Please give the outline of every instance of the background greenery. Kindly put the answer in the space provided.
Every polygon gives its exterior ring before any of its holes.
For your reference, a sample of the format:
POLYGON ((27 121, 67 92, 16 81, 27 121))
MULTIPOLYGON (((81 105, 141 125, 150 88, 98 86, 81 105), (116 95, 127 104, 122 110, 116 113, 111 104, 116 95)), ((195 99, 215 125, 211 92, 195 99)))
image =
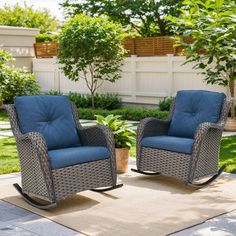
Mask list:
POLYGON ((1 49, 0 50, 0 103, 2 102, 7 104, 8 103, 13 103, 14 96, 30 95, 39 93, 39 86, 37 81, 32 73, 30 73, 23 68, 17 68, 8 65, 8 62, 12 61, 13 59, 11 55, 5 51, 1 49))
POLYGON ((57 42, 58 38, 58 35, 53 34, 49 34, 43 33, 45 34, 40 34, 36 35, 36 42, 57 42))
POLYGON ((128 25, 129 32, 135 31, 138 36, 147 37, 161 35, 171 35, 171 26, 168 20, 164 17, 167 15, 178 16, 180 13, 179 9, 182 5, 182 0, 162 0, 160 1, 152 0, 88 0, 80 1, 70 0, 64 0, 62 4, 65 11, 69 16, 83 13, 92 16, 107 16, 111 20, 122 24, 125 29, 128 25))
POLYGON ((47 9, 35 10, 32 6, 28 5, 24 2, 24 5, 22 6, 21 7, 19 3, 17 3, 13 6, 7 5, 0 7, 0 25, 12 26, 16 26, 32 28, 36 28, 40 29, 40 33, 44 33, 46 32, 53 31, 54 32, 58 30, 59 24, 54 15, 53 17, 47 9))
MULTIPOLYGON (((205 79, 208 84, 215 84, 229 88, 231 97, 235 97, 236 64, 236 6, 235 1, 227 0, 210 0, 206 1, 198 0, 193 1, 191 0, 182 1, 184 6, 179 17, 169 17, 174 26, 176 35, 180 35, 182 37, 177 37, 179 45, 185 46, 186 63, 193 62, 194 66, 193 68, 200 69, 200 73, 204 74, 205 79), (193 38, 192 43, 187 44, 184 38, 193 38)), ((231 108, 231 117, 235 119, 235 114, 234 110, 235 104, 234 99, 231 108)))

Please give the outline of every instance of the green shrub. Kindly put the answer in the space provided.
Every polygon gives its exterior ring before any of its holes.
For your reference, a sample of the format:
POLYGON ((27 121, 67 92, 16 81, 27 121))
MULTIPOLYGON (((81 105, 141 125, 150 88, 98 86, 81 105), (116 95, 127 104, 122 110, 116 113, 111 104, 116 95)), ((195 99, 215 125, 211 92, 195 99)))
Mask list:
MULTIPOLYGON (((121 99, 115 94, 111 94, 107 93, 109 94, 96 94, 94 97, 94 103, 97 108, 110 110, 117 109, 121 107, 121 99)), ((84 95, 74 92, 70 92, 68 95, 69 100, 75 103, 78 108, 87 108, 91 107, 92 96, 90 95, 84 95)))
MULTIPOLYGON (((113 110, 121 107, 121 99, 117 96, 119 95, 115 94, 108 93, 106 94, 96 94, 94 97, 95 106, 99 109, 113 110)), ((90 108, 91 106, 92 96, 88 94, 82 94, 75 92, 69 92, 67 95, 68 99, 72 102, 79 108, 90 108)), ((52 90, 49 91, 44 94, 53 95, 63 95, 63 93, 58 91, 52 90)))
POLYGON ((96 109, 86 108, 79 108, 78 110, 79 118, 82 119, 94 120, 95 119, 95 115, 98 115, 107 116, 111 114, 115 115, 119 115, 123 118, 121 119, 129 120, 138 121, 145 118, 149 117, 153 117, 161 119, 166 119, 168 116, 168 112, 166 111, 155 110, 145 109, 133 109, 125 108, 113 110, 96 109))
POLYGON ((105 94, 100 94, 102 95, 96 94, 94 98, 95 102, 95 107, 97 107, 103 109, 111 110, 120 108, 121 106, 121 99, 117 97, 119 96, 116 94, 112 94, 109 93, 105 94))
POLYGON ((173 101, 173 98, 171 97, 165 97, 164 100, 160 101, 158 105, 159 105, 159 109, 162 111, 169 111, 170 109, 170 107, 173 101))
POLYGON ((69 100, 75 103, 75 105, 79 108, 89 108, 91 105, 91 101, 90 103, 89 96, 87 95, 85 95, 74 92, 69 92, 68 97, 69 100))
POLYGON ((49 34, 40 34, 36 35, 36 42, 50 42, 55 41, 53 42, 57 41, 58 37, 57 35, 49 34))
POLYGON ((63 93, 59 91, 51 90, 48 91, 43 94, 50 95, 63 95, 63 93))
POLYGON ((9 103, 13 103, 13 100, 15 96, 31 95, 35 94, 39 94, 39 87, 38 83, 35 78, 34 75, 23 69, 12 67, 7 65, 7 62, 12 60, 12 57, 8 53, 3 50, 0 50, 0 91, 2 102, 6 104, 9 103))

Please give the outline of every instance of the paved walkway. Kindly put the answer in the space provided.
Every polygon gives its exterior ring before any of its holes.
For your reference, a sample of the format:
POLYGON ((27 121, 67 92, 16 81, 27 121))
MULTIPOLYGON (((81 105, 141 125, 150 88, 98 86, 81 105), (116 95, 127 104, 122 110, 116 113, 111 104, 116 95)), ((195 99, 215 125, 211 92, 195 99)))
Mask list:
MULTIPOLYGON (((80 233, 67 228, 52 221, 41 217, 28 211, 8 203, 0 200, 0 236, 49 236, 80 236, 84 235, 80 233)), ((216 217, 203 223, 198 225, 184 230, 171 235, 174 236, 236 236, 236 211, 216 217)), ((1 190, 1 185, 6 184, 12 184, 16 182, 20 182, 20 173, 12 174, 0 175, 0 192, 1 190)), ((9 122, 0 122, 0 138, 4 138, 12 136, 12 132, 9 130, 4 130, 10 128, 9 122)), ((93 125, 95 121, 82 120, 81 122, 83 126, 93 125)), ((135 159, 130 157, 130 167, 135 166, 135 159)), ((236 133, 224 132, 224 136, 236 135, 236 133)), ((134 125, 135 129, 137 122, 128 122, 134 125)), ((236 175, 230 174, 235 178, 236 178, 236 175)))

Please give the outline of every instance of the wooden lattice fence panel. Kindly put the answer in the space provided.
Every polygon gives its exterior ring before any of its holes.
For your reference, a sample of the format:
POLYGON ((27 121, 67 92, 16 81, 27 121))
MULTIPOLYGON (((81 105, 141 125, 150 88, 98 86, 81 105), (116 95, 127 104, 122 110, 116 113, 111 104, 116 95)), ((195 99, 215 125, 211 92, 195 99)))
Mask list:
POLYGON ((123 41, 124 46, 127 51, 127 55, 148 56, 156 56, 161 55, 159 56, 170 54, 174 54, 175 52, 174 45, 175 43, 173 39, 169 37, 165 36, 159 37, 153 37, 141 38, 127 39, 123 41))
POLYGON ((38 58, 50 58, 54 56, 57 56, 58 54, 58 43, 56 42, 46 42, 48 43, 42 42, 44 43, 35 43, 34 46, 35 52, 35 56, 38 58))

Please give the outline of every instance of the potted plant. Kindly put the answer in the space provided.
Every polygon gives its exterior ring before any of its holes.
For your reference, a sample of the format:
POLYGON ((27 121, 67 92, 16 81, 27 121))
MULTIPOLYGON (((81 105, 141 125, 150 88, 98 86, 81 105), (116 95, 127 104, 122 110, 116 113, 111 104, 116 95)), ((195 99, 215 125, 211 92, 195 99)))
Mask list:
POLYGON ((194 62, 194 68, 203 70, 201 73, 205 75, 205 79, 208 84, 215 84, 226 87, 229 92, 232 99, 231 113, 230 111, 231 116, 226 125, 225 129, 230 130, 232 126, 236 131, 235 106, 234 96, 235 90, 236 68, 236 42, 235 38, 236 32, 236 22, 235 17, 236 7, 235 2, 228 0, 204 1, 198 0, 194 1, 188 0, 184 0, 184 6, 181 11, 182 13, 178 18, 172 17, 167 17, 171 20, 175 27, 175 33, 184 37, 177 37, 178 45, 185 47, 186 63, 190 62, 194 62), (187 38, 192 37, 194 41, 189 44, 184 42, 184 38, 187 38))
POLYGON ((105 126, 109 127, 113 131, 115 142, 116 160, 117 172, 120 173, 124 173, 128 171, 128 166, 129 150, 134 142, 135 142, 135 131, 130 127, 133 125, 127 123, 125 120, 121 119, 121 115, 109 115, 106 117, 100 115, 96 115, 96 120, 97 124, 105 125, 105 126))

